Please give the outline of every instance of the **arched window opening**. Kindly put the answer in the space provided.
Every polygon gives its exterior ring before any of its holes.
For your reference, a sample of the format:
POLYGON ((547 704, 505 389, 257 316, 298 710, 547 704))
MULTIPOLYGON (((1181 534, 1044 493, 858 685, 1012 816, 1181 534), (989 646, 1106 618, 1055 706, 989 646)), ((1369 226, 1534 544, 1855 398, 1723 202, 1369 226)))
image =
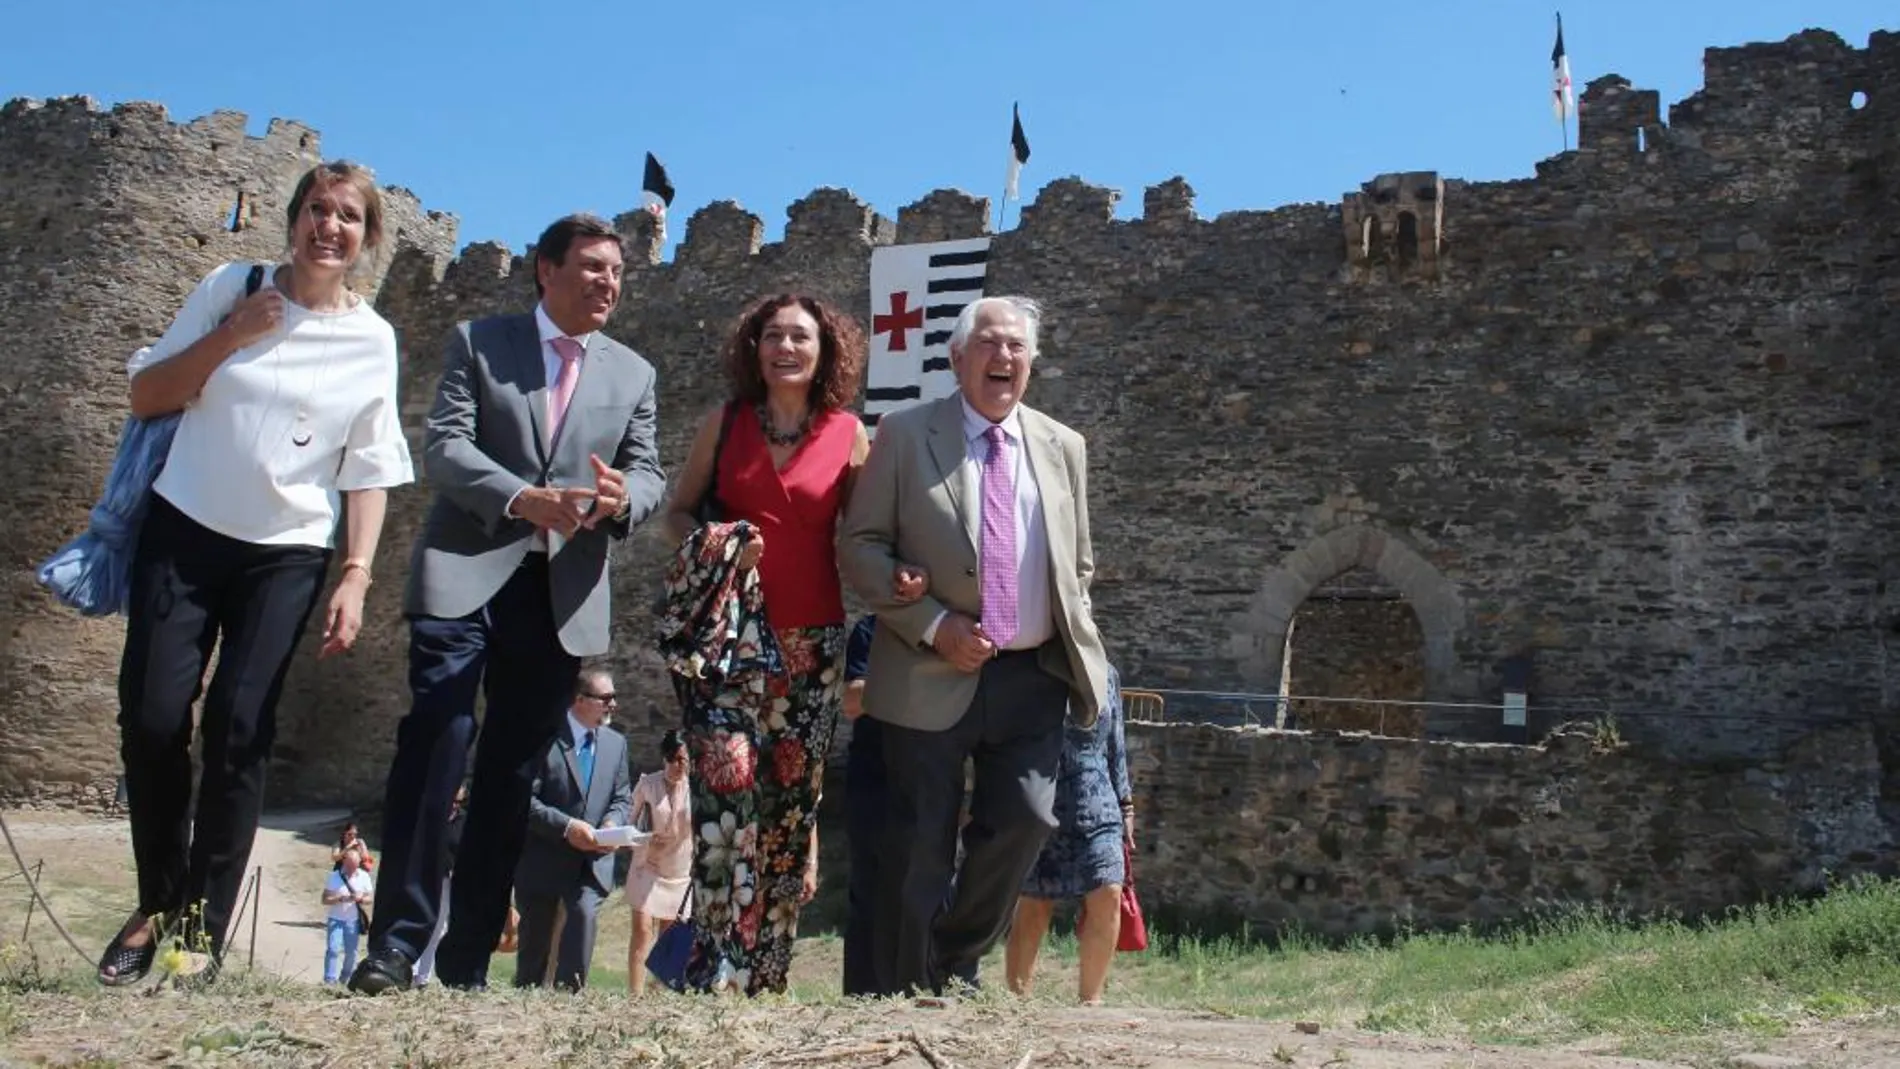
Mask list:
POLYGON ((1417 261, 1419 250, 1419 239, 1417 219, 1412 212, 1401 212, 1398 217, 1397 251, 1400 265, 1409 266, 1417 261))

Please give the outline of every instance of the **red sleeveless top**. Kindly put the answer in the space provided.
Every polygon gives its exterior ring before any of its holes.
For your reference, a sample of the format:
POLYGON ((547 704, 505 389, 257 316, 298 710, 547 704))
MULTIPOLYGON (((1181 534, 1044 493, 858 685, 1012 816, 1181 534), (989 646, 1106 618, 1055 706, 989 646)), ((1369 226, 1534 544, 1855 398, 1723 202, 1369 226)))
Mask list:
POLYGON ((768 622, 775 630, 843 624, 845 617, 836 552, 836 537, 843 504, 843 491, 860 422, 854 413, 838 410, 820 413, 782 470, 776 470, 754 405, 743 405, 734 414, 717 472, 717 495, 728 521, 746 520, 759 528, 766 546, 759 568, 768 622))

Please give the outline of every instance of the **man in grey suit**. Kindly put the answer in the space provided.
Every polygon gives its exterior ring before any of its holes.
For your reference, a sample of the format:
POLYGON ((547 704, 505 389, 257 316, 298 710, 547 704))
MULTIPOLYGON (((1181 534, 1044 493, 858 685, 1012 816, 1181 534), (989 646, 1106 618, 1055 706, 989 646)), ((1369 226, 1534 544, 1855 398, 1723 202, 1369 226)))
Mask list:
POLYGON ((437 950, 436 973, 446 987, 483 988, 490 956, 504 925, 528 810, 533 761, 561 724, 582 658, 606 653, 609 643, 609 546, 654 512, 665 486, 656 448, 654 370, 639 355, 600 332, 619 299, 623 263, 620 236, 596 216, 574 215, 553 223, 536 243, 533 260, 539 302, 533 312, 459 323, 448 340, 440 384, 426 423, 425 473, 436 494, 413 554, 405 610, 411 622, 410 667, 412 709, 400 724, 386 791, 384 845, 368 954, 351 979, 351 989, 372 994, 409 988, 413 964, 433 931, 442 876, 440 844, 452 796, 467 766, 478 691, 485 699, 463 841, 450 882, 450 925, 437 950))
POLYGON ((631 813, 631 781, 625 737, 604 724, 609 711, 616 703, 612 678, 606 672, 590 671, 579 677, 565 722, 536 763, 527 823, 527 837, 515 874, 515 900, 520 916, 515 987, 543 985, 558 923, 559 947, 554 956, 552 984, 575 991, 585 986, 594 950, 598 907, 613 887, 614 850, 595 841, 597 829, 626 825, 631 813))
POLYGON ((955 324, 949 347, 960 393, 884 416, 846 512, 841 562, 847 581, 877 615, 864 706, 881 723, 890 797, 876 942, 879 980, 886 991, 939 991, 950 977, 966 975, 1004 932, 1022 881, 1055 824, 1053 806, 1066 710, 1082 725, 1092 725, 1106 693, 1106 658, 1088 598, 1094 563, 1088 524, 1085 442, 1075 431, 1020 403, 1037 353, 1040 308, 1025 298, 996 297, 970 303, 955 324), (897 602, 892 581, 898 561, 929 569, 930 593, 911 605, 897 602), (973 759, 975 776, 963 864, 953 883, 965 757, 973 759))

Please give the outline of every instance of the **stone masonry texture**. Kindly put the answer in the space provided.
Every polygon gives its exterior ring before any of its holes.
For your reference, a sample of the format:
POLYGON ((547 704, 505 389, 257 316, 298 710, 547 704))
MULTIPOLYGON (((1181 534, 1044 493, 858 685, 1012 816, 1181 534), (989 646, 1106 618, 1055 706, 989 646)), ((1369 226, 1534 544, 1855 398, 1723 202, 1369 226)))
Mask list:
MULTIPOLYGON (((1379 626, 1413 648, 1322 659, 1406 665, 1406 690, 1439 703, 1416 740, 1194 724, 1219 710, 1170 697, 1169 724, 1133 728, 1149 887, 1184 909, 1341 931, 1506 919, 1555 898, 1699 908, 1815 886, 1820 873, 1886 865, 1900 744, 1900 34, 1876 32, 1862 49, 1814 29, 1780 42, 1707 51, 1704 89, 1663 112, 1657 95, 1609 74, 1582 93, 1579 144, 1519 182, 1466 182, 1423 171, 1375 175, 1336 202, 1199 217, 1184 178, 1146 189, 1139 219, 1114 218, 1119 193, 1070 177, 1047 184, 992 246, 988 290, 1035 295, 1048 312, 1030 401, 1088 436, 1098 618, 1129 685, 1206 692, 1278 693, 1287 627, 1312 592, 1355 569, 1402 597, 1417 626, 1379 626), (1505 659, 1529 660, 1531 745, 1504 745, 1496 709, 1505 659), (1608 722, 1583 744, 1576 721, 1608 722)), ((117 769, 115 686, 121 621, 77 619, 36 588, 30 568, 85 523, 125 410, 124 358, 160 332, 191 285, 214 263, 281 251, 284 198, 319 150, 316 132, 282 119, 254 138, 234 112, 175 124, 158 105, 15 100, 0 111, 0 428, 10 536, 0 626, 0 799, 93 802, 109 796, 117 769)), ((789 207, 783 241, 763 243, 764 220, 727 200, 693 212, 671 263, 646 212, 620 215, 630 258, 622 304, 608 329, 659 368, 662 458, 677 472, 695 421, 722 396, 716 348, 747 299, 784 289, 812 290, 865 317, 871 248, 987 234, 990 201, 941 189, 885 218, 845 190, 821 189, 789 207)), ((406 699, 400 588, 427 486, 395 494, 360 648, 323 664, 301 650, 284 696, 270 785, 273 801, 375 805, 406 699)), ((390 188, 390 239, 362 283, 403 341, 406 422, 417 447, 444 336, 457 319, 532 307, 531 260, 494 243, 455 249, 457 222, 390 188)), ((650 609, 668 549, 649 530, 617 554, 614 669, 639 764, 678 712, 652 650, 650 609)))

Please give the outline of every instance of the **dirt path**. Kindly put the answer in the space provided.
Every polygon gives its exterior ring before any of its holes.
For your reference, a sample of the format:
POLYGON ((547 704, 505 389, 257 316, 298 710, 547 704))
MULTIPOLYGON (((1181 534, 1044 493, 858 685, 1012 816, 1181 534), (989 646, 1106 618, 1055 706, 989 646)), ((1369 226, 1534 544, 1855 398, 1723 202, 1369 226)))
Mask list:
POLYGON ((1709 1050, 1678 1060, 1645 1060, 1585 1047, 1530 1048, 1339 1029, 1306 1035, 1287 1022, 1214 1018, 1194 1011, 1126 1009, 1088 1010, 978 1003, 929 1010, 899 1003, 842 1007, 767 1002, 735 1003, 662 996, 631 1011, 623 996, 493 992, 476 997, 435 991, 375 999, 341 997, 308 990, 306 997, 203 996, 139 1000, 134 1012, 116 1012, 113 996, 35 996, 16 1000, 0 1044, 0 1065, 9 1058, 71 1066, 159 1061, 180 1065, 194 1046, 264 1065, 317 1069, 339 1064, 468 1066, 609 1065, 777 1066, 786 1069, 981 1069, 1115 1067, 1150 1069, 1236 1069, 1240 1066, 1303 1069, 1707 1069, 1733 1066, 1784 1069, 1839 1069, 1896 1065, 1900 1036, 1875 1029, 1823 1028, 1774 1041, 1771 1055, 1709 1050))
MULTIPOLYGON (((319 897, 331 864, 328 845, 348 815, 341 810, 268 813, 255 841, 250 865, 263 871, 255 925, 248 905, 229 933, 228 946, 238 965, 250 963, 255 931, 255 966, 298 981, 320 982, 324 947, 323 912, 319 897)), ((40 866, 42 889, 89 956, 106 941, 136 903, 128 828, 124 820, 74 814, 29 812, 8 814, 8 824, 29 867, 40 866)), ((16 880, 0 885, 0 899, 8 925, 18 923, 27 903, 23 885, 16 880)), ((67 951, 51 940, 50 928, 41 920, 35 935, 58 961, 69 962, 67 951)))
POLYGON ((266 816, 253 846, 250 866, 263 872, 255 926, 248 913, 230 934, 228 942, 232 955, 243 954, 242 961, 250 962, 255 933, 254 966, 296 981, 320 983, 325 947, 324 910, 319 897, 331 866, 329 844, 349 814, 341 810, 274 813, 266 816))
MULTIPOLYGON (((255 946, 256 968, 294 980, 303 993, 264 999, 215 993, 123 1002, 130 994, 96 991, 0 998, 0 1066, 12 1059, 68 1064, 170 1060, 195 1043, 245 1052, 273 1065, 392 1064, 504 1065, 653 1063, 820 1066, 824 1069, 978 1067, 1056 1067, 1121 1066, 1167 1069, 1292 1066, 1298 1069, 1504 1069, 1665 1069, 1672 1066, 1803 1066, 1815 1069, 1900 1065, 1900 1035, 1888 1015, 1808 1026, 1772 1040, 1716 1039, 1677 1061, 1618 1057, 1615 1037, 1537 1048, 1482 1044, 1459 1038, 1398 1035, 1328 1026, 1311 1035, 1284 1021, 1229 1018, 1192 1010, 1133 1006, 1088 1010, 984 998, 938 1008, 899 1002, 850 1006, 776 1001, 721 1003, 663 995, 630 1011, 624 995, 600 990, 574 996, 498 991, 474 997, 434 991, 371 1001, 317 990, 324 948, 320 891, 330 867, 329 848, 344 812, 273 813, 260 829, 251 860, 262 873, 255 946), (1768 1056, 1754 1061, 1734 1057, 1751 1050, 1768 1056)), ((41 860, 54 905, 90 948, 116 926, 132 899, 129 842, 123 820, 21 812, 8 818, 30 866, 41 860)), ((0 924, 11 934, 25 904, 17 888, 0 883, 0 924)), ((240 963, 250 960, 252 923, 247 913, 228 944, 240 963)))

